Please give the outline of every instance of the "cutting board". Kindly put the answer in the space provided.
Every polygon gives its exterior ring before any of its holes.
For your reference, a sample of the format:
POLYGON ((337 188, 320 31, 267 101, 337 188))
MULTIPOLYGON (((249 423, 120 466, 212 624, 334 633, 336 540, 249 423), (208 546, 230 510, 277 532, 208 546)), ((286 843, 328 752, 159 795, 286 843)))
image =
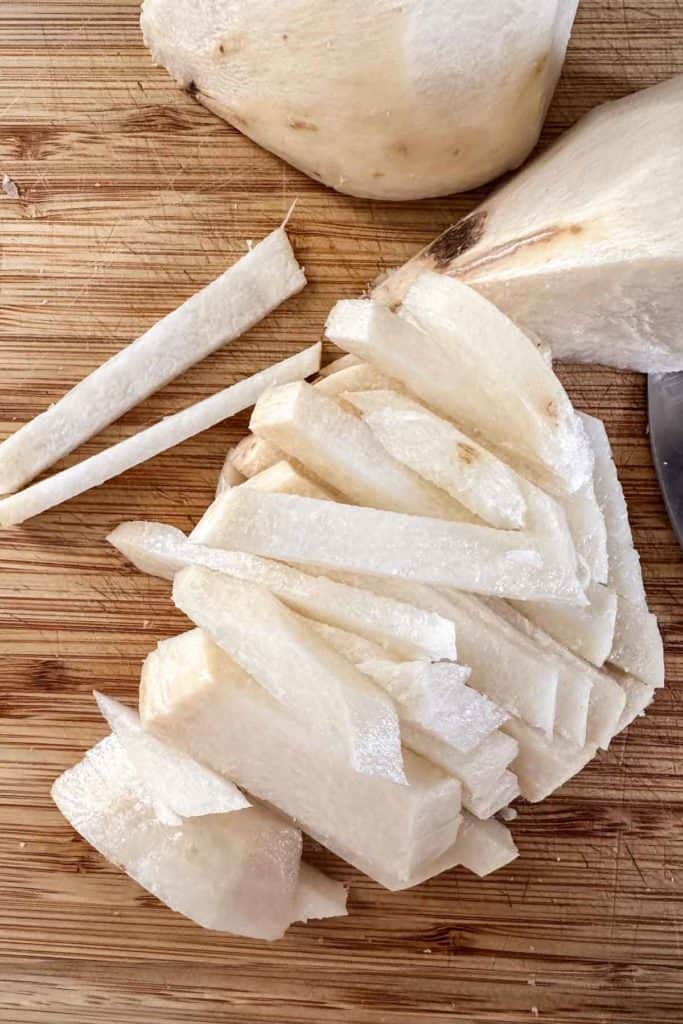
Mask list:
MULTIPOLYGON (((226 449, 244 434, 247 416, 237 418, 27 525, 0 534, 0 1016, 1 1024, 158 1024, 215 1022, 277 1024, 522 1024, 660 1024, 683 1020, 682 911, 683 907, 682 566, 655 481, 647 442, 644 377, 594 368, 565 368, 560 373, 578 407, 606 419, 627 496, 651 605, 660 618, 667 649, 668 683, 651 710, 577 778, 540 806, 523 805, 513 826, 521 857, 485 881, 458 869, 406 893, 388 894, 320 848, 310 847, 311 860, 351 886, 349 918, 293 929, 281 943, 268 945, 205 932, 157 903, 77 837, 49 801, 50 782, 105 733, 90 693, 94 687, 133 703, 142 658, 157 642, 187 626, 170 604, 168 586, 123 564, 104 539, 120 520, 151 517, 188 530, 209 502, 226 449)), ((318 338, 326 310, 338 297, 355 296, 381 271, 402 262, 485 194, 399 205, 372 203, 339 196, 309 181, 207 113, 151 64, 140 38, 136 0, 3 2, 0 6, 0 169, 19 185, 21 199, 0 198, 0 435, 5 436, 222 270, 280 221, 296 197, 291 236, 311 279, 309 288, 237 343, 189 372, 79 450, 81 458, 318 338)), ((546 142, 592 106, 683 71, 683 7, 673 0, 583 0, 562 77, 543 137, 546 142)))

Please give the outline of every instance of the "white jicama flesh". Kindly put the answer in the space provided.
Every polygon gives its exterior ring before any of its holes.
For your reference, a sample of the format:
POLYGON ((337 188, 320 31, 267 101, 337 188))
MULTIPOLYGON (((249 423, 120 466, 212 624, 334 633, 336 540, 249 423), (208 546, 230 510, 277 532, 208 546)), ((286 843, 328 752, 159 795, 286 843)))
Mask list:
POLYGON ((281 494, 260 493, 252 488, 240 487, 228 492, 215 501, 209 519, 198 524, 193 533, 194 541, 212 546, 241 550, 288 562, 381 577, 400 577, 407 580, 517 598, 559 599, 586 605, 587 601, 572 567, 556 563, 547 567, 533 537, 522 531, 502 531, 469 523, 451 522, 281 494))
POLYGON ((218 278, 93 372, 43 413, 18 430, 0 445, 0 494, 15 491, 164 385, 223 345, 244 333, 289 297, 303 288, 306 282, 303 270, 299 267, 284 229, 280 228, 268 236, 218 278))
POLYGON ((408 0, 398 5, 381 0, 308 0, 216 2, 212 0, 144 0, 141 19, 144 38, 155 62, 162 65, 195 99, 259 144, 324 184, 348 194, 377 199, 408 200, 469 190, 521 164, 534 146, 559 75, 578 0, 498 0, 473 12, 468 0, 452 0, 445 5, 424 0, 408 0))
POLYGON ((488 819, 508 805, 520 795, 519 783, 515 774, 506 770, 490 789, 475 793, 463 791, 463 807, 476 817, 483 820, 488 819))
POLYGON ((301 832, 276 814, 261 807, 250 807, 231 814, 186 819, 179 827, 165 826, 156 819, 154 806, 117 737, 110 735, 87 752, 83 760, 60 776, 52 786, 52 798, 68 822, 107 859, 121 866, 129 876, 167 905, 206 928, 267 940, 279 939, 294 920, 301 854, 301 832))
POLYGON ((403 754, 408 785, 398 785, 382 778, 356 773, 346 762, 331 755, 313 729, 300 723, 198 630, 161 643, 145 662, 141 682, 140 713, 143 726, 243 786, 249 793, 279 808, 322 844, 388 888, 404 888, 417 868, 434 860, 454 842, 460 822, 460 782, 408 751, 403 754))
POLYGON ((278 447, 317 477, 356 504, 410 514, 460 520, 468 517, 461 505, 392 458, 375 437, 367 425, 311 385, 304 382, 272 389, 259 398, 251 418, 250 427, 253 433, 278 447))
POLYGON ((493 817, 483 822, 464 812, 460 832, 456 841, 459 855, 459 863, 480 877, 484 877, 508 864, 518 856, 518 851, 508 828, 493 817))
POLYGON ((231 462, 229 456, 227 456, 218 478, 215 492, 217 496, 234 486, 237 486, 244 482, 245 477, 237 471, 231 462))
POLYGON ((315 373, 320 364, 321 345, 317 344, 291 357, 241 381, 206 399, 158 422, 152 426, 89 458, 0 501, 0 525, 5 527, 18 524, 74 497, 177 445, 254 404, 262 392, 273 385, 315 373))
POLYGON ((605 519, 597 499, 593 482, 592 479, 572 494, 563 496, 561 501, 578 556, 583 559, 594 582, 604 584, 608 583, 608 555, 605 519))
POLYGON ((419 327, 372 300, 346 300, 335 304, 328 318, 325 330, 327 338, 397 379, 435 411, 457 423, 460 428, 531 465, 560 493, 572 492, 590 480, 592 465, 590 449, 567 395, 532 341, 492 306, 469 290, 434 274, 411 294, 411 304, 405 310, 413 317, 420 313, 419 327), (444 303, 431 294, 446 285, 444 303), (485 323, 486 345, 478 342, 485 323))
POLYGON ((680 294, 683 283, 683 243, 679 229, 683 212, 681 189, 683 76, 679 76, 594 109, 460 223, 453 226, 410 263, 389 278, 381 288, 381 299, 394 305, 415 275, 429 268, 460 277, 488 297, 526 329, 534 331, 550 344, 555 358, 604 364, 646 372, 683 370, 683 346, 680 329, 680 294))
POLYGON ((348 353, 339 357, 320 369, 316 382, 339 371, 361 364, 361 361, 348 353))
POLYGON ((294 911, 295 921, 305 923, 311 920, 317 920, 347 915, 347 891, 344 885, 330 878, 314 867, 302 861, 300 867, 298 883, 294 903, 294 911))
POLYGON ((620 732, 631 724, 638 717, 644 714, 647 707, 653 702, 656 689, 630 676, 618 674, 616 678, 626 695, 626 703, 615 732, 620 732))
POLYGON ((405 746, 440 767, 460 780, 463 785, 463 806, 465 805, 466 795, 490 791, 499 781, 505 771, 515 759, 518 751, 516 741, 504 732, 495 731, 481 741, 477 747, 465 754, 446 744, 414 725, 404 722, 401 727, 402 737, 405 746))
POLYGON ((471 512, 493 527, 504 529, 519 529, 525 525, 526 505, 514 472, 499 459, 450 423, 404 395, 391 391, 379 390, 356 392, 346 395, 346 399, 358 408, 368 426, 391 456, 449 494, 471 512))
POLYGON ((334 500, 334 493, 303 473, 286 460, 281 460, 247 479, 244 484, 253 488, 271 493, 295 494, 300 496, 315 498, 322 500, 334 500))
POLYGON ((346 398, 346 393, 362 391, 384 390, 388 388, 400 387, 396 382, 389 379, 374 367, 367 363, 357 363, 314 381, 313 385, 318 392, 329 397, 346 398))
POLYGON ((102 694, 95 692, 95 698, 100 711, 123 748, 139 778, 150 793, 159 820, 168 825, 181 825, 184 818, 232 812, 251 806, 249 801, 234 784, 181 752, 174 749, 143 730, 137 712, 102 694))
POLYGON ((419 727, 463 753, 468 753, 509 718, 509 714, 466 685, 471 669, 452 663, 407 662, 397 663, 372 659, 358 663, 359 669, 380 684, 399 706, 401 719, 419 727))
POLYGON ((226 576, 197 566, 192 566, 179 571, 174 580, 172 600, 238 664, 309 729, 316 732, 329 750, 348 762, 355 771, 405 784, 398 720, 393 703, 387 696, 315 634, 305 622, 260 585, 226 576))
POLYGON ((501 728, 518 742, 518 753, 511 766, 518 780, 521 795, 531 802, 540 802, 577 774, 597 755, 597 745, 590 744, 580 747, 558 736, 549 739, 538 731, 515 719, 511 719, 501 728))
POLYGON ((228 551, 193 543, 174 527, 149 522, 129 522, 120 525, 106 539, 141 570, 170 580, 182 569, 190 565, 197 565, 263 586, 295 611, 312 619, 358 633, 380 645, 380 656, 386 656, 383 647, 405 659, 456 659, 455 627, 451 621, 408 604, 319 576, 309 575, 287 565, 240 552, 228 551))
POLYGON ((252 435, 247 435, 234 447, 228 453, 227 457, 238 472, 248 479, 263 471, 268 469, 283 459, 283 453, 274 446, 252 435))
POLYGON ((597 500, 604 517, 607 535, 608 573, 608 583, 617 593, 634 603, 646 607, 646 598, 638 554, 634 547, 626 502, 613 459, 611 447, 604 425, 600 420, 585 414, 579 414, 592 447, 595 461, 594 484, 597 500))
POLYGON ((613 646, 619 598, 611 588, 591 581, 585 591, 590 603, 584 608, 551 602, 513 602, 518 611, 571 651, 598 667, 602 666, 609 656, 613 646))
POLYGON ((620 596, 617 600, 616 624, 613 642, 609 655, 609 662, 625 672, 631 674, 649 686, 656 688, 664 686, 665 671, 663 645, 656 616, 641 606, 633 603, 620 596))

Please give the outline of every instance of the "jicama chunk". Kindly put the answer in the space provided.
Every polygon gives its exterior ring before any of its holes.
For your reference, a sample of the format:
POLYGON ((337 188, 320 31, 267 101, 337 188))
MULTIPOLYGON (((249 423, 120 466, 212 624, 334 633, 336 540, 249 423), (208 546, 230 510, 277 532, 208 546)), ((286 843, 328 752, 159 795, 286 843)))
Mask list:
POLYGON ((297 379, 315 372, 320 362, 320 344, 314 346, 237 383, 210 397, 158 422, 152 426, 89 458, 0 501, 0 525, 7 526, 17 524, 105 482, 110 479, 203 431, 255 403, 262 392, 274 384, 297 379))
POLYGON ((404 745, 415 752, 456 777, 463 783, 463 806, 466 792, 480 792, 492 788, 517 755, 517 745, 514 739, 503 732, 495 731, 488 736, 473 750, 464 754, 423 731, 418 727, 402 722, 401 731, 404 745))
POLYGON ((599 419, 583 414, 579 414, 592 447, 595 461, 594 476, 594 486, 597 500, 604 517, 607 535, 608 573, 608 584, 619 594, 635 604, 647 605, 639 556, 635 549, 623 491, 612 456, 611 446, 603 423, 599 419))
POLYGON ((484 877, 501 868, 518 856, 518 852, 509 829, 494 818, 482 821, 475 818, 465 812, 456 844, 459 855, 459 863, 480 877, 484 877))
POLYGON ((463 806, 478 819, 487 819, 508 805, 521 794, 516 774, 506 770, 491 788, 480 792, 463 791, 463 806))
POLYGON ((260 807, 251 807, 232 814, 186 819, 179 828, 162 825, 155 816, 154 806, 118 739, 111 734, 86 753, 83 760, 60 776, 52 786, 52 798, 68 822, 107 859, 122 867, 134 880, 170 907, 206 928, 267 940, 279 939, 294 919, 301 853, 301 833, 273 812, 260 807))
POLYGON ((543 649, 557 663, 560 681, 558 689, 558 709, 561 717, 556 719, 557 731, 580 747, 584 742, 593 743, 605 749, 609 746, 624 705, 624 695, 611 677, 575 655, 505 602, 489 600, 490 604, 500 616, 505 618, 534 643, 543 649), (587 718, 585 718, 585 700, 588 693, 587 718), (585 721, 585 739, 581 725, 581 721, 585 721), (573 715, 574 727, 569 726, 573 715), (576 729, 577 739, 573 736, 576 729))
POLYGON ((580 771, 596 755, 597 747, 592 744, 580 747, 558 736, 550 740, 538 731, 515 719, 512 719, 501 728, 517 741, 519 748, 518 755, 512 763, 512 769, 517 776, 522 797, 532 802, 539 802, 547 797, 580 771))
POLYGON ((606 661, 612 649, 617 611, 618 598, 613 590, 592 581, 585 590, 590 604, 583 608, 552 602, 513 602, 520 612, 559 642, 579 656, 599 667, 606 661))
POLYGON ((450 519, 460 519, 468 517, 462 506, 393 459, 376 439, 367 425, 309 384, 298 384, 271 389, 259 399, 251 418, 250 427, 254 434, 277 446, 315 475, 354 503, 392 511, 450 519))
POLYGON ((159 820, 168 825, 182 825, 181 819, 230 812, 251 806, 249 801, 234 784, 181 752, 174 749, 143 730, 137 713, 119 702, 95 691, 95 698, 100 711, 125 751, 135 771, 150 794, 159 820))
POLYGON ((103 364, 35 419, 18 430, 0 446, 0 493, 15 491, 161 387, 223 345, 242 334, 306 284, 305 275, 297 263, 284 229, 280 228, 268 236, 217 279, 155 325, 137 340, 103 364))
POLYGON ((280 808, 322 844, 389 888, 403 888, 418 867, 438 856, 454 842, 459 823, 460 783, 407 750, 403 755, 408 786, 398 785, 381 778, 360 774, 328 751, 316 731, 301 723, 197 630, 161 643, 144 664, 141 685, 140 712, 144 726, 242 785, 249 793, 280 808))
POLYGON ((446 316, 423 288, 425 275, 420 276, 420 291, 413 291, 405 310, 413 317, 419 312, 422 325, 427 324, 430 334, 369 299, 337 302, 326 323, 327 338, 397 379, 435 411, 455 421, 466 433, 487 439, 503 451, 514 451, 563 492, 576 490, 589 479, 592 466, 589 446, 566 394, 534 345, 504 315, 464 286, 430 274, 429 292, 454 285, 458 300, 453 304, 447 295, 446 316), (467 305, 476 305, 476 319, 459 305, 465 292, 467 305), (442 283, 434 286, 431 277, 442 283), (503 348, 503 359, 497 354, 503 348))
POLYGON ((237 486, 244 482, 245 477, 237 471, 231 462, 229 455, 227 455, 216 485, 216 497, 233 486, 237 486))
POLYGON ((526 505, 513 471, 494 455, 446 421, 411 399, 394 391, 376 390, 346 394, 346 399, 358 408, 367 424, 388 453, 395 459, 449 494, 471 512, 492 526, 503 529, 516 529, 524 526, 526 505))
POLYGON ((615 732, 619 733, 628 726, 639 716, 644 714, 647 707, 652 703, 655 693, 655 689, 630 676, 624 675, 616 675, 615 677, 624 690, 626 697, 626 703, 615 732))
POLYGON ((252 435, 248 435, 228 452, 228 458, 236 470, 248 479, 270 468, 283 459, 283 454, 279 449, 252 435))
POLYGON ((214 503, 212 521, 200 523, 193 533, 193 540, 213 546, 241 550, 285 561, 382 577, 401 577, 408 580, 518 598, 558 598, 583 604, 587 603, 576 576, 568 566, 546 566, 534 539, 522 531, 503 531, 467 523, 457 523, 287 495, 259 493, 252 488, 240 487, 226 493, 214 503))
POLYGON ((175 576, 173 588, 173 601, 250 675, 312 731, 316 732, 329 750, 348 762, 358 772, 384 777, 398 783, 405 782, 402 762, 398 721, 394 705, 388 697, 312 631, 309 626, 262 586, 190 565, 175 576))
POLYGON ((619 595, 617 600, 616 623, 612 648, 609 654, 609 661, 625 672, 630 673, 648 685, 655 688, 663 686, 665 673, 663 644, 656 616, 640 606, 619 595))
POLYGON ((371 660, 361 662, 357 667, 382 686, 398 705, 401 721, 408 721, 464 753, 468 753, 510 716, 466 684, 470 674, 470 669, 454 663, 403 662, 399 663, 371 660))
POLYGON ((271 493, 295 494, 304 497, 316 498, 322 500, 333 500, 335 496, 332 492, 297 469, 289 462, 285 460, 281 460, 268 468, 261 471, 245 481, 245 485, 271 493))
POLYGON ((453 623, 437 615, 368 591, 336 582, 321 576, 309 575, 289 566, 244 553, 222 550, 192 543, 177 529, 162 524, 142 522, 130 522, 119 525, 108 537, 108 541, 143 571, 169 579, 183 568, 194 564, 262 585, 291 608, 303 615, 362 635, 404 658, 452 659, 456 657, 455 628, 453 623))
POLYGON ((294 903, 294 921, 302 922, 346 915, 347 890, 343 884, 331 879, 319 870, 302 861, 300 867, 299 878, 294 903))
POLYGON ((572 494, 563 496, 561 500, 578 555, 586 564, 592 580, 605 585, 608 581, 608 563, 607 534, 604 516, 597 499, 592 479, 572 494))

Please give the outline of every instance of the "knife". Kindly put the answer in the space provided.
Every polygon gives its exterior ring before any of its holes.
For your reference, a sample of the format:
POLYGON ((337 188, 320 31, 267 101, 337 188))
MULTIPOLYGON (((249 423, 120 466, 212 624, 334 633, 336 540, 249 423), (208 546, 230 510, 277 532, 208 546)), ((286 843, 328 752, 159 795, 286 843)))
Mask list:
POLYGON ((650 440, 654 463, 669 517, 679 542, 683 548, 683 372, 651 374, 648 379, 648 407, 650 440))

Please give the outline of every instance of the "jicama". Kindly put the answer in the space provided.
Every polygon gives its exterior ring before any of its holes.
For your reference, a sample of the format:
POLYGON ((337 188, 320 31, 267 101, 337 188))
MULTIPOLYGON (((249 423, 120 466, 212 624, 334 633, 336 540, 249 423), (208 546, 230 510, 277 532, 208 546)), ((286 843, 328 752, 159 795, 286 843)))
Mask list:
POLYGON ((95 698, 100 711, 121 744, 135 771, 150 794, 157 816, 163 824, 180 825, 183 819, 211 814, 227 813, 251 806, 250 802, 234 784, 181 752, 169 746, 143 730, 137 713, 119 702, 95 691, 95 698))
POLYGON ((580 771, 597 753, 596 744, 590 744, 580 747, 558 736, 551 739, 517 719, 511 719, 501 728, 518 743, 518 753, 511 766, 518 780, 522 797, 534 803, 543 800, 580 771))
POLYGON ((517 529, 524 526, 526 505, 514 472, 499 459, 450 423, 404 395, 388 390, 352 392, 345 398, 358 408, 370 429, 391 456, 436 486, 444 490, 471 512, 492 526, 503 529, 517 529))
POLYGON ((633 677, 617 673, 614 677, 625 692, 626 700, 624 708, 616 729, 617 734, 628 726, 639 716, 643 714, 654 698, 656 689, 633 677))
POLYGON ((583 607, 551 602, 513 602, 520 612, 568 649, 598 667, 602 666, 609 656, 613 645, 617 612, 618 597, 612 589, 592 581, 585 590, 590 604, 583 607))
POLYGON ((520 789, 518 780, 514 772, 506 770, 489 789, 479 792, 467 792, 467 801, 463 790, 463 805, 471 814, 480 819, 488 819, 508 805, 520 795, 520 789))
POLYGON ((404 764, 408 785, 398 785, 387 780, 357 773, 345 762, 331 755, 314 731, 298 721, 200 632, 196 631, 162 642, 145 662, 141 680, 140 713, 143 726, 228 777, 252 794, 282 810, 325 846, 389 888, 403 888, 420 865, 429 863, 453 843, 460 823, 460 782, 408 751, 404 751, 404 764))
POLYGON ((185 819, 180 826, 170 827, 157 821, 154 805, 119 740, 111 734, 86 753, 82 761, 62 774, 52 786, 52 799, 76 831, 109 860, 121 866, 138 883, 170 907, 206 928, 272 941, 281 937, 296 915, 295 909, 302 844, 300 831, 273 812, 256 806, 233 813, 185 819))
POLYGON ((405 746, 461 780, 463 787, 463 807, 468 793, 476 793, 486 791, 492 788, 515 759, 518 750, 516 741, 512 737, 501 731, 495 731, 480 742, 478 746, 466 754, 428 734, 418 727, 403 721, 401 727, 402 739, 405 746))
POLYGON ((358 365, 362 362, 351 354, 344 354, 325 366, 321 368, 318 375, 318 379, 322 379, 341 370, 347 369, 352 366, 358 365))
POLYGON ((405 784, 398 720, 393 703, 380 688, 373 684, 312 631, 307 624, 262 586, 192 565, 174 576, 173 602, 211 637, 226 653, 324 743, 331 753, 348 762, 355 771, 405 784))
POLYGON ((656 688, 664 686, 665 671, 663 645, 656 616, 639 604, 635 604, 620 595, 617 599, 616 621, 613 642, 609 655, 609 662, 625 672, 631 674, 649 686, 656 688))
POLYGON ((156 423, 152 426, 89 458, 0 501, 0 527, 19 524, 112 478, 253 405, 264 390, 273 385, 307 376, 316 371, 320 364, 320 345, 316 344, 289 358, 235 384, 212 396, 156 423))
POLYGON ((481 878, 501 868, 518 856, 518 852, 508 828, 493 817, 483 822, 464 812, 461 828, 456 842, 460 863, 481 878))
POLYGON ((330 878, 314 867, 302 861, 300 865, 299 878, 294 903, 295 922, 305 922, 327 918, 347 915, 346 903, 347 899, 347 892, 344 885, 330 878))
POLYGON ((453 420, 461 429, 533 465, 559 493, 572 492, 588 481, 592 468, 591 450, 565 391, 533 343, 497 310, 466 287, 436 275, 429 275, 430 292, 453 286, 453 296, 446 295, 446 312, 430 296, 414 291, 405 315, 421 316, 420 326, 369 300, 346 300, 336 304, 326 321, 326 336, 340 347, 379 367, 385 374, 396 378, 433 410, 453 420), (451 321, 454 312, 462 313, 462 320, 451 321), (468 297, 459 308, 464 293, 468 297))
POLYGON ((583 559, 594 582, 604 584, 608 582, 608 561, 607 534, 604 516, 597 499, 592 478, 575 492, 562 497, 561 501, 578 556, 583 559))
POLYGON ((258 244, 222 275, 93 372, 43 413, 17 431, 0 445, 0 494, 15 491, 164 385, 223 345, 244 333, 284 301, 304 287, 307 279, 297 262, 284 229, 280 227, 258 244))
POLYGON ((274 465, 285 457, 282 452, 274 446, 252 435, 247 435, 234 447, 229 450, 227 457, 235 469, 246 478, 250 478, 274 465))
POLYGON ((572 567, 557 562, 548 566, 534 539, 523 531, 502 531, 468 523, 452 522, 288 495, 263 493, 242 486, 226 493, 214 502, 209 518, 200 522, 192 534, 195 542, 245 551, 285 561, 382 577, 401 577, 408 580, 518 598, 560 599, 585 605, 585 596, 572 567))
POLYGON ((227 490, 244 482, 245 477, 237 471, 230 460, 227 455, 218 478, 215 492, 217 496, 227 490))
POLYGON ((380 656, 386 656, 385 648, 404 658, 453 659, 457 656, 455 627, 452 622, 434 613, 424 611, 408 604, 319 576, 312 576, 287 565, 244 553, 211 548, 189 541, 181 531, 162 524, 143 522, 130 522, 119 525, 106 539, 141 570, 171 580, 184 566, 197 565, 263 586, 294 610, 312 619, 358 633, 380 645, 380 656))
POLYGON ((458 520, 470 518, 461 505, 391 457, 363 422, 309 384, 302 382, 269 390, 258 401, 251 417, 250 428, 255 435, 276 446, 318 478, 355 504, 411 514, 458 520))
POLYGON ((283 459, 264 469, 244 481, 245 486, 249 486, 257 489, 273 493, 295 494, 304 497, 317 498, 321 500, 334 500, 335 496, 333 492, 295 467, 289 462, 283 459))

